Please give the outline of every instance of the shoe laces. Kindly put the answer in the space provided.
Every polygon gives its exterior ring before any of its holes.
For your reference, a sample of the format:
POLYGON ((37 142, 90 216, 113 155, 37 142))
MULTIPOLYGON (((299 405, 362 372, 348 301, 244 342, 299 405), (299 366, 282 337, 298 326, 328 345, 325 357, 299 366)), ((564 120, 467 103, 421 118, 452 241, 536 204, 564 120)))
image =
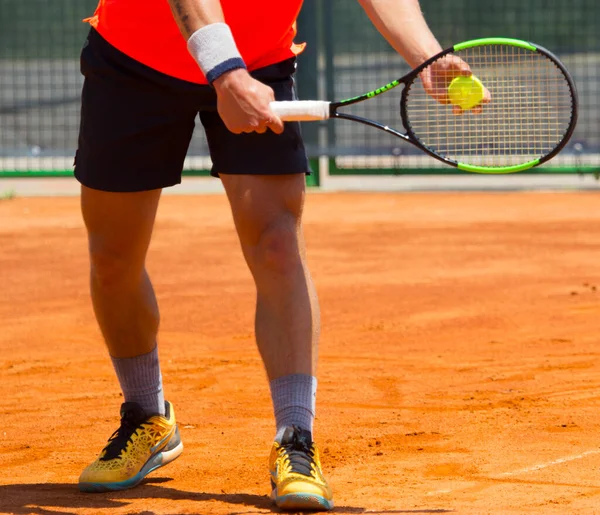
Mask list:
POLYGON ((294 425, 292 428, 287 430, 282 440, 281 446, 286 452, 292 472, 298 473, 307 476, 311 476, 312 472, 312 466, 314 462, 314 450, 311 435, 309 431, 304 430, 294 425))
POLYGON ((132 437, 142 425, 143 420, 140 420, 140 413, 135 410, 126 408, 122 409, 120 426, 110 437, 107 444, 104 449, 104 453, 99 461, 108 461, 114 459, 119 458, 124 450, 126 449, 128 444, 132 441, 132 437))

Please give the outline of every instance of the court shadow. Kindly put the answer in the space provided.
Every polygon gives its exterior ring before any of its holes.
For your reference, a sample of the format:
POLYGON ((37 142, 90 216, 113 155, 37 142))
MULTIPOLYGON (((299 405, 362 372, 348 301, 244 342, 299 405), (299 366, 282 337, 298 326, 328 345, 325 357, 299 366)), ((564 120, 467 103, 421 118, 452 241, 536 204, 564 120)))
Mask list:
MULTIPOLYGON (((176 515, 178 509, 176 501, 218 501, 247 508, 268 510, 272 505, 268 496, 241 493, 237 494, 196 492, 191 492, 160 486, 172 480, 167 478, 154 478, 145 481, 134 489, 124 491, 90 494, 81 493, 76 484, 55 484, 57 483, 0 485, 0 513, 9 513, 17 515, 33 514, 38 515, 75 515, 82 509, 91 510, 105 510, 128 507, 136 498, 148 501, 155 499, 166 499, 174 501, 172 515, 176 515)), ((150 504, 150 509, 131 513, 137 515, 154 515, 150 504)))
MULTIPOLYGON (((104 510, 127 507, 135 499, 142 499, 146 502, 152 499, 165 499, 174 501, 172 515, 178 515, 177 501, 196 502, 216 501, 232 505, 233 510, 228 515, 243 515, 268 512, 277 513, 284 513, 274 506, 269 496, 243 493, 223 493, 193 492, 160 486, 173 480, 159 477, 147 479, 136 488, 119 492, 112 492, 93 494, 80 493, 76 484, 60 484, 56 483, 0 485, 0 513, 10 513, 16 515, 76 515, 81 509, 92 510, 104 510)), ((436 509, 425 509, 372 511, 367 508, 348 506, 338 506, 332 512, 342 514, 406 514, 449 513, 453 510, 436 509)), ((127 512, 133 515, 155 515, 151 508, 137 512, 127 512)), ((197 515, 203 515, 201 510, 197 515)))

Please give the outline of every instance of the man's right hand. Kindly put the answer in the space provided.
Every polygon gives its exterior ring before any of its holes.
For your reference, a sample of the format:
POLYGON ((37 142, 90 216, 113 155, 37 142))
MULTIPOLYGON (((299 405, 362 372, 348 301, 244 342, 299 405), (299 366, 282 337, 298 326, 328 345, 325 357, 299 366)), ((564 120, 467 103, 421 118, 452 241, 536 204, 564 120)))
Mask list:
POLYGON ((212 83, 217 93, 217 106, 219 114, 228 129, 235 134, 255 132, 264 133, 268 128, 279 135, 283 132, 284 126, 280 118, 272 112, 269 105, 274 99, 274 94, 271 88, 256 80, 244 69, 237 69, 225 73, 212 83))

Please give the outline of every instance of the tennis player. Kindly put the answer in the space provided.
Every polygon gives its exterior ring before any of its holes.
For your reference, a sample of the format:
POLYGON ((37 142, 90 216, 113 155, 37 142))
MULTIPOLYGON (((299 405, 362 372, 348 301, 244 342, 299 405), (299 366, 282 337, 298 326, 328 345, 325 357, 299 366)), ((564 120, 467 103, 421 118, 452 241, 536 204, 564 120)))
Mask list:
MULTIPOLYGON (((256 286, 256 340, 270 384, 276 427, 269 465, 274 503, 285 509, 332 509, 332 492, 322 473, 319 453, 312 437, 315 414, 317 349, 320 331, 319 304, 306 262, 302 225, 307 159, 298 123, 283 123, 269 108, 271 100, 294 100, 295 57, 303 47, 294 43, 296 21, 302 0, 100 0, 81 57, 81 70, 85 78, 82 95, 81 125, 74 173, 82 185, 81 204, 89 242, 92 304, 124 396, 120 424, 96 460, 80 474, 79 489, 90 492, 126 489, 137 485, 149 472, 176 459, 183 450, 173 407, 165 398, 157 348, 159 309, 145 264, 161 189, 180 183, 183 163, 198 114, 208 139, 213 175, 221 180, 229 200, 242 251, 256 286)), ((380 33, 414 67, 442 49, 425 23, 417 0, 361 0, 362 5, 380 33)), ((444 103, 448 74, 456 76, 469 72, 462 60, 443 60, 423 80, 428 91, 444 103)))

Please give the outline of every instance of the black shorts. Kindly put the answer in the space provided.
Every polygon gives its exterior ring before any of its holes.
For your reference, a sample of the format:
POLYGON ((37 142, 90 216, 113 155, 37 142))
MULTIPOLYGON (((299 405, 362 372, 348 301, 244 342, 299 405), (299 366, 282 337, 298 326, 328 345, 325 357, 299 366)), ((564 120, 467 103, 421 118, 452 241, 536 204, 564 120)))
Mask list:
MULTIPOLYGON (((271 175, 309 173, 307 158, 298 123, 285 122, 285 131, 279 136, 269 130, 263 134, 233 134, 225 126, 216 110, 216 94, 212 87, 184 81, 161 73, 129 57, 108 43, 92 28, 81 54, 81 71, 85 78, 82 93, 81 121, 77 152, 75 158, 75 176, 83 185, 95 189, 117 192, 143 191, 167 187, 180 183, 183 165, 198 113, 205 130, 213 166, 210 174, 244 174, 271 175)), ((295 69, 295 59, 285 61, 253 71, 252 76, 271 87, 277 100, 294 100, 293 76, 295 69)))

